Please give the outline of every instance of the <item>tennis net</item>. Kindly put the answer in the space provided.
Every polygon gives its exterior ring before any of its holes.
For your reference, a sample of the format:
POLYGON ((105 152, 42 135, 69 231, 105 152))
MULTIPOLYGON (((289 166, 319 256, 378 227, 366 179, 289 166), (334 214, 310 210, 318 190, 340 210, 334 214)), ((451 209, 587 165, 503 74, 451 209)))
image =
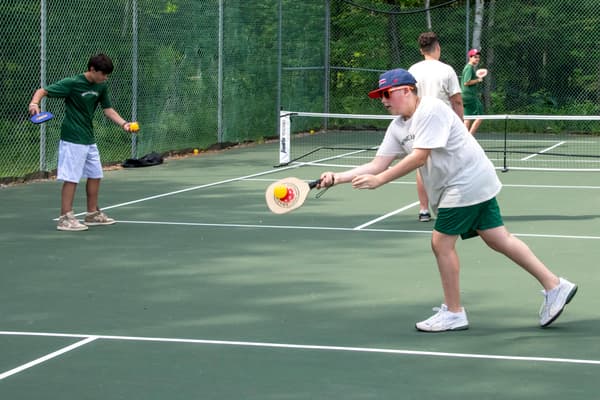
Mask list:
MULTIPOLYGON (((476 138, 496 167, 503 170, 516 169, 559 171, 600 171, 600 116, 568 116, 506 115, 477 116, 483 120, 477 133, 476 138)), ((280 111, 280 133, 279 160, 280 166, 295 163, 327 162, 346 166, 359 165, 371 159, 375 154, 387 127, 394 116, 386 115, 366 115, 280 111)))

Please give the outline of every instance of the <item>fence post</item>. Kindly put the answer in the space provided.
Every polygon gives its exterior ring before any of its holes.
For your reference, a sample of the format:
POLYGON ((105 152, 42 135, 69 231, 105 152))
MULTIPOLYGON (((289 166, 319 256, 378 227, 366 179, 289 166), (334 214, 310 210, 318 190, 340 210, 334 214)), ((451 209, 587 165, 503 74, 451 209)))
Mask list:
MULTIPOLYGON (((131 121, 137 121, 138 88, 138 7, 137 0, 133 0, 132 3, 132 90, 131 97, 132 101, 131 110, 131 121)), ((136 158, 137 154, 137 146, 138 138, 136 133, 131 136, 131 158, 136 158)))
POLYGON ((223 143, 224 140, 223 135, 223 68, 224 42, 223 44, 224 36, 224 0, 219 0, 219 15, 218 38, 218 88, 217 111, 217 133, 218 143, 223 143))
MULTIPOLYGON (((325 3, 325 33, 324 31, 325 40, 324 47, 325 45, 324 58, 324 97, 324 113, 329 113, 330 107, 330 45, 331 35, 330 31, 331 27, 331 20, 330 1, 328 0, 325 3)), ((323 123, 323 129, 326 130, 328 129, 328 119, 324 118, 323 123)))
MULTIPOLYGON (((41 0, 40 15, 40 86, 43 87, 46 85, 47 53, 47 5, 46 0, 41 0)), ((40 124, 40 137, 39 160, 39 172, 47 172, 46 141, 47 137, 46 124, 40 124)), ((46 98, 44 97, 41 103, 41 110, 45 110, 46 98)))

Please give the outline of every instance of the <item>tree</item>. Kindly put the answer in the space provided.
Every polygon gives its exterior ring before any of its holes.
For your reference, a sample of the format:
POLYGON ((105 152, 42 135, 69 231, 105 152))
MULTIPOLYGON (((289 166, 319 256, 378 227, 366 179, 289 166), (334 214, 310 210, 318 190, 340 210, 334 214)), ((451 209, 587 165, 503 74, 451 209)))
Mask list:
POLYGON ((484 0, 475 0, 475 7, 473 28, 472 43, 472 48, 477 48, 477 49, 481 48, 481 36, 483 23, 484 5, 484 0))

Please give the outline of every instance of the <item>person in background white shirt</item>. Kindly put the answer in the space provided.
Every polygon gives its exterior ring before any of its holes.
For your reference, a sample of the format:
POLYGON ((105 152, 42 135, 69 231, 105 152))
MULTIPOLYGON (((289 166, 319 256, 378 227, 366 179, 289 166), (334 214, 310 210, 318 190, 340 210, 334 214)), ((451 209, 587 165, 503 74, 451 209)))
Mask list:
POLYGON ((442 283, 444 302, 433 316, 415 324, 418 331, 437 332, 469 329, 467 314, 461 303, 459 283, 460 266, 456 246, 459 235, 462 239, 480 236, 490 248, 506 256, 534 277, 543 287, 544 300, 539 313, 541 327, 547 327, 560 315, 577 291, 576 285, 554 274, 536 256, 524 242, 509 233, 504 225, 496 197, 502 188, 493 165, 477 141, 468 131, 460 117, 442 101, 433 97, 419 98, 416 79, 405 69, 394 69, 381 74, 379 82, 379 88, 370 92, 369 97, 380 98, 383 105, 391 114, 398 116, 390 124, 376 155, 370 162, 340 173, 326 172, 321 174, 320 188, 349 182, 356 189, 375 189, 419 168, 422 176, 432 209, 438 214, 432 234, 431 244, 437 263, 442 283), (391 167, 395 158, 401 159, 391 167))
MULTIPOLYGON (((463 118, 463 104, 460 84, 456 72, 451 66, 440 61, 441 53, 441 48, 438 37, 435 32, 424 32, 419 35, 418 42, 420 51, 425 59, 412 65, 408 70, 416 79, 419 96, 430 96, 437 97, 453 109, 462 120, 463 118)), ((427 222, 432 218, 429 210, 427 197, 419 171, 417 170, 416 177, 417 191, 420 204, 420 208, 418 217, 420 222, 427 222)))

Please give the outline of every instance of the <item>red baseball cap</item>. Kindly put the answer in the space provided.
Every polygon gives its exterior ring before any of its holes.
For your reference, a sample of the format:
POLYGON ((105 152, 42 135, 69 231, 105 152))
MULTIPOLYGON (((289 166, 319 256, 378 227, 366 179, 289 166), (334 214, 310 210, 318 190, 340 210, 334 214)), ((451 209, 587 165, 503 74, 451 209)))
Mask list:
POLYGON ((472 49, 468 51, 468 56, 471 57, 472 57, 476 55, 480 55, 480 51, 477 49, 472 49))

